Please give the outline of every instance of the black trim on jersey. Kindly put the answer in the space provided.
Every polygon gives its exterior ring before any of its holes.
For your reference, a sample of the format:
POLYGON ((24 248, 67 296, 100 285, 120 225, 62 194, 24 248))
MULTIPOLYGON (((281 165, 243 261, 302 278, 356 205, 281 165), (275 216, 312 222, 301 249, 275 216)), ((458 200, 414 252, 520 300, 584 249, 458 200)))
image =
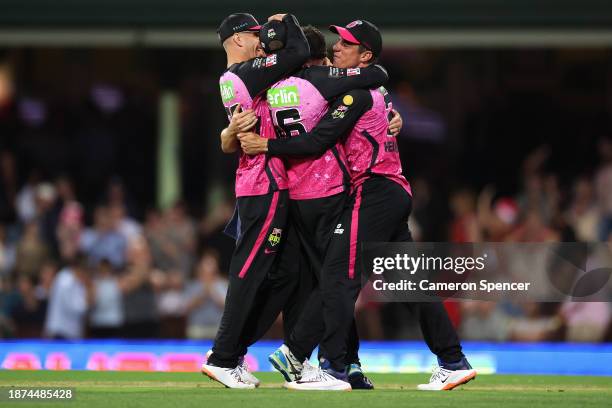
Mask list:
POLYGON ((293 76, 307 80, 319 91, 323 98, 329 101, 333 100, 339 96, 354 89, 367 89, 379 87, 385 84, 388 79, 388 74, 384 67, 377 65, 370 65, 363 68, 343 69, 326 66, 311 66, 297 72, 293 76))
POLYGON ((335 145, 339 139, 350 131, 365 112, 371 109, 373 105, 373 100, 369 90, 355 89, 339 98, 334 102, 320 121, 311 131, 291 138, 268 140, 268 153, 277 156, 281 155, 306 157, 320 155, 335 145), (350 95, 350 104, 344 104, 345 100, 349 100, 350 95))
POLYGON ((287 31, 287 43, 285 47, 277 52, 264 57, 259 57, 237 64, 230 66, 228 70, 238 76, 244 83, 250 95, 253 99, 272 85, 290 73, 303 65, 310 58, 310 49, 306 38, 295 16, 288 14, 283 18, 287 31))
POLYGON ((276 183, 276 179, 274 178, 273 171, 270 165, 269 164, 269 157, 266 156, 265 165, 265 172, 269 180, 270 185, 269 188, 268 192, 276 191, 279 190, 278 184, 276 183))
POLYGON ((348 170, 342 161, 336 146, 334 146, 334 147, 330 149, 338 163, 339 166, 343 174, 343 184, 346 191, 350 187, 350 183, 351 179, 350 174, 348 170))
POLYGON ((367 169, 367 173, 371 175, 371 170, 374 166, 379 152, 379 146, 375 139, 365 130, 364 129, 361 133, 372 145, 373 149, 372 156, 369 168, 367 169))

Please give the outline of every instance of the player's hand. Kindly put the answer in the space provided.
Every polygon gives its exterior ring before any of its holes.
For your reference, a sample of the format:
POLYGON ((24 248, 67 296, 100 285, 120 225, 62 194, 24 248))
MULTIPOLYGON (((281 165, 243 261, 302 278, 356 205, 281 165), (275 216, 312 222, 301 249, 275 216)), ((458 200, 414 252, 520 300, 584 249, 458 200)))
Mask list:
POLYGON ((328 57, 324 57, 326 58, 323 61, 323 66, 331 66, 333 65, 331 61, 328 57))
POLYGON ((255 125, 257 121, 257 117, 252 109, 241 111, 241 105, 238 105, 233 112, 229 127, 230 132, 235 134, 241 132, 245 132, 251 130, 255 125))
POLYGON ((246 133, 239 133, 238 136, 243 152, 250 155, 254 155, 263 153, 267 152, 267 139, 261 137, 257 134, 252 132, 246 133))
POLYGON ((389 124, 389 131, 392 135, 397 137, 399 134, 403 125, 403 121, 401 116, 397 110, 394 109, 392 110, 393 116, 389 124))
POLYGON ((287 13, 283 13, 285 14, 277 14, 273 15, 268 18, 268 22, 273 20, 282 21, 284 17, 285 17, 287 13))

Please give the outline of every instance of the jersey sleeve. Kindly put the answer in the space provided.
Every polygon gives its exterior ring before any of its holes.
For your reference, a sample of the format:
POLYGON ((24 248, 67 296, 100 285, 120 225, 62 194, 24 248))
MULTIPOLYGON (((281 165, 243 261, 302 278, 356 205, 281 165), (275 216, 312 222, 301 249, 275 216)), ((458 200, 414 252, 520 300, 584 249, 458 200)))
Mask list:
POLYGON ((325 99, 329 101, 336 99, 337 97, 357 88, 366 89, 375 88, 384 85, 388 79, 388 74, 384 67, 380 65, 371 65, 364 68, 355 68, 343 69, 335 67, 319 66, 312 66, 301 71, 298 75, 300 75, 314 85, 325 99))
POLYGON ((268 140, 268 154, 276 156, 318 156, 336 144, 338 140, 352 128, 363 114, 371 108, 373 103, 372 97, 369 91, 359 89, 350 91, 336 100, 316 126, 310 131, 291 138, 268 140))
POLYGON ((310 56, 310 49, 306 38, 295 16, 288 14, 282 19, 286 26, 287 34, 287 38, 285 47, 277 52, 264 57, 254 58, 239 65, 235 73, 240 77, 245 84, 250 95, 254 98, 275 83, 300 67, 307 61, 310 56))

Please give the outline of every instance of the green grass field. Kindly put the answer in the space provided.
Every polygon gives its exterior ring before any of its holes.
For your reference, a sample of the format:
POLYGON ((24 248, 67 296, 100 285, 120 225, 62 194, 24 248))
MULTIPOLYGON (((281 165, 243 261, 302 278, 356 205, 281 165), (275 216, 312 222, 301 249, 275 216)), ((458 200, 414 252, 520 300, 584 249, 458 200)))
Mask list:
POLYGON ((451 392, 421 392, 415 390, 415 385, 428 379, 426 374, 372 374, 371 377, 377 389, 373 391, 331 392, 303 392, 282 390, 280 375, 273 373, 259 373, 258 377, 263 381, 262 387, 256 390, 228 390, 197 373, 138 373, 134 372, 50 371, 1 371, 0 373, 0 387, 69 387, 75 389, 76 399, 70 402, 14 402, 0 401, 0 407, 52 406, 89 407, 93 408, 138 407, 162 408, 167 407, 239 407, 286 408, 349 407, 389 407, 432 408, 448 406, 459 407, 526 407, 533 408, 546 406, 551 408, 574 407, 612 407, 612 377, 491 375, 481 375, 474 381, 451 392))

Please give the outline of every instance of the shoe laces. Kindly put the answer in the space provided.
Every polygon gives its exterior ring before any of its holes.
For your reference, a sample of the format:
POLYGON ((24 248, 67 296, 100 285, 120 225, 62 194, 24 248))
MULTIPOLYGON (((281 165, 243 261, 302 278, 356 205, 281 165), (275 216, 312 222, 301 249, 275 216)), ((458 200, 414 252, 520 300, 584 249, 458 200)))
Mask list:
POLYGON ((301 382, 318 382, 323 381, 336 380, 336 378, 319 367, 315 367, 311 365, 306 361, 304 364, 304 368, 302 372, 301 382))
POLYGON ((238 367, 243 371, 247 373, 250 373, 248 364, 244 358, 244 357, 239 360, 239 362, 238 367))
POLYGON ((247 384, 247 383, 243 378, 244 368, 241 366, 243 365, 239 365, 234 368, 230 369, 229 373, 233 378, 239 382, 247 384))
POLYGON ((443 368, 439 366, 434 366, 433 369, 432 375, 429 382, 431 383, 436 381, 448 375, 451 371, 443 368))

